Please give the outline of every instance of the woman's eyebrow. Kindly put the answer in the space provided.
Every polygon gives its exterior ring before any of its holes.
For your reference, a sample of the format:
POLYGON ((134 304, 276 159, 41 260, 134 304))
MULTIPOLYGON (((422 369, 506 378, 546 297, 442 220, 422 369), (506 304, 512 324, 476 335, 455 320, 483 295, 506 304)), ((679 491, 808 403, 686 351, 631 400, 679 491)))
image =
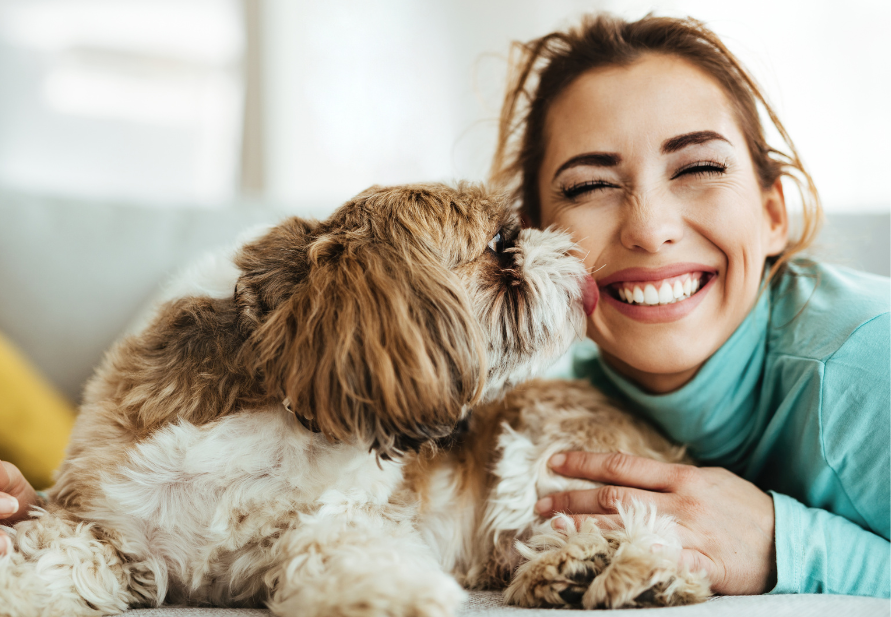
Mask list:
MULTIPOLYGON (((614 167, 622 162, 621 154, 606 152, 593 152, 580 154, 569 159, 560 166, 554 174, 554 178, 558 177, 565 170, 578 166, 614 167)), ((696 131, 667 139, 662 143, 661 152, 667 154, 675 152, 691 145, 696 145, 715 140, 720 140, 732 145, 730 141, 722 135, 713 131, 696 131)))
POLYGON ((697 131, 673 137, 666 140, 662 143, 661 150, 663 154, 673 153, 691 145, 696 145, 708 142, 714 140, 721 140, 730 144, 731 142, 719 133, 712 131, 697 131))
POLYGON ((558 168, 553 177, 555 178, 561 174, 565 170, 578 166, 615 167, 622 161, 622 157, 616 153, 598 152, 581 154, 571 158, 565 162, 558 168))

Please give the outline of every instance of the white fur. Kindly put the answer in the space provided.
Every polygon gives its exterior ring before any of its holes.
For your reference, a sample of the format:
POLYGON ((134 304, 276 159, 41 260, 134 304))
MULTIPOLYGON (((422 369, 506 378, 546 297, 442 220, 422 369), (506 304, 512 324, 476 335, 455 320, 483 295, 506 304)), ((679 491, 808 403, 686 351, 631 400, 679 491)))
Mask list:
MULTIPOLYGON (((292 416, 275 408, 265 412, 230 416, 202 428, 183 423, 169 426, 138 446, 127 465, 108 474, 103 484, 106 507, 89 513, 89 518, 112 528, 141 524, 146 543, 134 556, 138 559, 161 558, 172 579, 185 587, 181 592, 196 600, 195 593, 206 585, 215 551, 241 551, 265 523, 285 520, 289 512, 350 520, 366 506, 385 506, 401 476, 397 462, 382 462, 380 466, 366 444, 332 445, 324 436, 308 432, 292 416), (242 527, 233 525, 233 513, 248 513, 248 524, 242 527)), ((247 583, 234 577, 227 582, 239 592, 247 583)))
POLYGON ((478 524, 478 503, 460 500, 460 488, 455 470, 449 467, 439 467, 432 470, 429 480, 430 494, 430 502, 424 506, 419 524, 421 534, 444 570, 448 572, 462 572, 464 565, 474 552, 475 534, 478 524))
MULTIPOLYGON (((529 331, 521 334, 525 338, 535 340, 537 344, 536 352, 519 357, 511 356, 505 364, 504 357, 507 341, 498 339, 498 325, 490 324, 490 335, 495 338, 490 342, 489 373, 483 400, 495 400, 506 391, 535 376, 543 374, 569 347, 577 339, 584 336, 584 316, 581 310, 581 288, 579 283, 585 275, 584 266, 579 260, 567 257, 575 246, 567 234, 552 229, 544 230, 524 229, 520 233, 513 248, 507 250, 514 254, 515 266, 528 290, 527 297, 535 300, 535 309, 526 325, 529 331)), ((483 323, 492 318, 485 296, 474 299, 482 303, 475 308, 483 323)))
POLYGON ((534 506, 539 499, 551 493, 594 488, 602 484, 566 477, 552 472, 548 466, 549 459, 558 452, 576 449, 570 438, 563 441, 545 441, 535 434, 534 414, 525 414, 525 430, 519 433, 504 423, 499 437, 498 446, 501 455, 493 471, 498 480, 486 504, 486 512, 483 522, 484 529, 496 538, 501 534, 522 535, 524 530, 531 530, 539 519, 534 512, 534 506))

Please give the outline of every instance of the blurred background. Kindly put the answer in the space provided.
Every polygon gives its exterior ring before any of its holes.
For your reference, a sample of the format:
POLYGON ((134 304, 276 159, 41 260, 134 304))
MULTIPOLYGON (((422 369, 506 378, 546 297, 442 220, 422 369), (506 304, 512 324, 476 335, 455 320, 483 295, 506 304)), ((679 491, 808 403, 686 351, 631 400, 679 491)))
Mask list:
POLYGON ((707 22, 744 61, 769 94, 816 179, 828 211, 887 212, 891 198, 888 177, 891 97, 891 4, 885 0, 854 0, 846 2, 667 0, 636 1, 598 0, 305 1, 301 0, 0 0, 0 185, 18 190, 95 199, 127 199, 164 207, 187 204, 217 207, 246 196, 310 207, 330 208, 371 184, 438 179, 484 179, 491 156, 510 40, 527 40, 572 23, 584 11, 607 10, 632 18, 647 13, 690 15, 707 22))
POLYGON ((812 1, 730 0, 448 0, 0 0, 0 458, 17 464, 36 487, 48 486, 61 457, 85 383, 109 346, 153 300, 170 276, 206 251, 230 244, 248 226, 273 223, 286 214, 322 217, 368 185, 430 180, 485 179, 492 154, 511 40, 528 40, 574 23, 583 12, 605 10, 635 19, 649 12, 705 20, 749 68, 773 102, 821 190, 829 217, 815 253, 823 259, 889 275, 891 56, 891 4, 886 0, 812 1))

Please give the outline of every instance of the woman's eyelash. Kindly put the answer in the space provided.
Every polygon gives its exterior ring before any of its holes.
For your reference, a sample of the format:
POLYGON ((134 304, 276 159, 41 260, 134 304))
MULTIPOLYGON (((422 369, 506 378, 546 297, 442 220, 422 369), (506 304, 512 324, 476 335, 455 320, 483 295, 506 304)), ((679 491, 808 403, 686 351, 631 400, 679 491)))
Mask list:
POLYGON ((683 175, 690 175, 699 176, 717 174, 722 174, 726 172, 727 168, 726 164, 713 161, 696 161, 680 168, 672 175, 671 180, 675 179, 683 175))
POLYGON ((597 180, 593 181, 587 181, 561 187, 561 191, 564 197, 568 199, 572 199, 584 193, 595 190, 612 186, 611 184, 601 180, 597 180))

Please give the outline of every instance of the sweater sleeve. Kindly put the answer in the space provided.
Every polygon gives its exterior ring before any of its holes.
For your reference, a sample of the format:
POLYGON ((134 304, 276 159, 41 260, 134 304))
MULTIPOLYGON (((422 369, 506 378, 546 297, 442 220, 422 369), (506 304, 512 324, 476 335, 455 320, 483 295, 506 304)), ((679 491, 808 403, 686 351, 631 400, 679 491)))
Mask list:
POLYGON ((808 508, 793 498, 772 492, 774 503, 777 570, 777 586, 769 593, 828 593, 882 597, 891 597, 891 545, 887 540, 860 527, 845 518, 817 508, 808 508))
POLYGON ((859 326, 835 353, 825 360, 819 418, 821 456, 831 470, 835 505, 845 504, 839 516, 824 509, 807 507, 791 497, 774 493, 778 582, 775 593, 830 593, 891 597, 891 545, 888 538, 891 521, 891 493, 888 482, 891 471, 891 360, 889 356, 889 317, 886 312, 859 326))

